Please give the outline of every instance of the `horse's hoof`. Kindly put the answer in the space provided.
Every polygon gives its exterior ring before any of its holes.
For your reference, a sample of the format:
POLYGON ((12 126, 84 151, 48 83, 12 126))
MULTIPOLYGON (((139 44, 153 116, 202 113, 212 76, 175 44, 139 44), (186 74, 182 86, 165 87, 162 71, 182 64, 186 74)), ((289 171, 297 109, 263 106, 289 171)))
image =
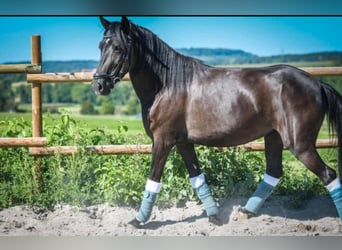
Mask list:
POLYGON ((248 219, 255 216, 256 214, 249 211, 244 207, 239 207, 238 210, 238 214, 241 219, 248 219))
POLYGON ((209 216, 208 220, 209 222, 214 224, 218 226, 222 226, 223 223, 221 221, 217 216, 218 215, 212 215, 210 216, 209 216))
POLYGON ((133 227, 137 229, 141 229, 143 226, 143 224, 135 218, 129 222, 127 223, 129 224, 133 226, 133 227))

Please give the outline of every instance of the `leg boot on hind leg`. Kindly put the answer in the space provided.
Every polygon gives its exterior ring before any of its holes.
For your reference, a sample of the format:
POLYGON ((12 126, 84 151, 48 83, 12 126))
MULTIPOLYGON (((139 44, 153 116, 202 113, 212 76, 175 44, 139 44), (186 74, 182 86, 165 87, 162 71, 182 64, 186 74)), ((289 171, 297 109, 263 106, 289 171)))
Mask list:
POLYGON ((339 216, 340 220, 342 220, 342 186, 340 181, 338 178, 336 179, 326 186, 334 203, 339 216))
POLYGON ((257 214, 261 208, 267 198, 269 197, 280 180, 280 179, 271 176, 265 173, 264 178, 260 183, 257 188, 255 192, 253 194, 249 199, 246 204, 241 210, 241 212, 246 213, 249 217, 257 214))
POLYGON ((211 191, 209 187, 205 181, 205 177, 204 174, 200 174, 200 175, 189 179, 197 195, 201 201, 204 206, 205 210, 210 222, 217 225, 222 225, 222 221, 218 218, 219 210, 217 204, 214 199, 211 193, 211 191))

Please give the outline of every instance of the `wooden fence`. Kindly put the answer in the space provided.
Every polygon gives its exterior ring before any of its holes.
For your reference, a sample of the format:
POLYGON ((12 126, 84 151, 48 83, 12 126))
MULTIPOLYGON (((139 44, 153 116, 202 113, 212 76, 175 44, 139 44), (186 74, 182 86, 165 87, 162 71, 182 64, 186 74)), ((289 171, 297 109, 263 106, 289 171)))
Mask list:
MULTIPOLYGON (((0 147, 10 147, 25 146, 30 147, 29 153, 34 156, 44 156, 53 155, 57 153, 62 154, 73 154, 80 150, 84 150, 98 154, 122 154, 151 153, 151 145, 101 145, 81 147, 77 146, 69 146, 47 147, 47 140, 43 137, 42 116, 42 84, 47 83, 91 82, 93 73, 76 72, 74 73, 48 73, 42 74, 41 71, 42 60, 41 53, 40 36, 32 36, 31 43, 31 64, 11 65, 0 65, 0 73, 27 73, 27 82, 32 84, 32 138, 0 138, 0 147)), ((342 67, 307 67, 301 69, 315 76, 342 76, 342 67)), ((249 151, 264 151, 264 142, 251 142, 239 147, 249 151)), ((317 140, 317 147, 322 148, 337 147, 336 141, 332 140, 317 140)), ((123 79, 130 80, 127 74, 123 79)), ((217 150, 223 150, 226 148, 221 148, 217 150)))
MULTIPOLYGON (((41 40, 39 35, 32 35, 31 38, 31 64, 10 64, 0 65, 0 73, 42 73, 41 40)), ((37 123, 38 121, 34 121, 32 125, 34 133, 33 132, 33 137, 27 138, 0 138, 0 147, 42 147, 47 144, 47 140, 40 134, 36 133, 37 127, 37 123)), ((40 95, 40 91, 38 94, 37 89, 39 89, 36 84, 32 84, 32 95, 40 95)), ((34 112, 32 108, 32 112, 41 113, 41 110, 35 110, 34 112)))

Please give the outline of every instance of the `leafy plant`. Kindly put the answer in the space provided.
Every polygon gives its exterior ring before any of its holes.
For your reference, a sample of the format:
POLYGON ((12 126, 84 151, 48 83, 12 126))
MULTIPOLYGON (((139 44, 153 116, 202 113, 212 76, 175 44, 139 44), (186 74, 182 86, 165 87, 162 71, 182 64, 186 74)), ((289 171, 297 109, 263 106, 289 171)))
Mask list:
MULTIPOLYGON (((28 150, 24 148, 0 148, 0 160, 1 164, 0 171, 0 207, 7 207, 12 205, 29 203, 33 202, 35 193, 37 190, 37 184, 35 180, 34 173, 32 166, 33 161, 31 157, 28 157, 28 150)), ((1 130, 1 137, 21 137, 30 135, 30 126, 23 118, 22 120, 8 121, 0 121, 1 130)))
MULTIPOLYGON (((142 198, 145 185, 150 168, 151 154, 115 155, 97 155, 85 150, 83 146, 92 145, 117 144, 136 144, 143 143, 147 140, 139 135, 134 138, 127 136, 129 127, 123 122, 119 123, 116 130, 109 132, 106 128, 99 126, 93 129, 88 129, 65 112, 59 116, 47 116, 50 122, 44 121, 44 135, 48 140, 49 146, 75 145, 80 147, 79 152, 67 156, 56 153, 54 156, 37 159, 29 155, 27 148, 0 148, 0 160, 2 164, 0 168, 0 207, 6 207, 21 204, 28 204, 49 207, 59 203, 65 203, 77 205, 88 205, 106 202, 113 205, 125 205, 138 206, 142 198), (36 169, 40 169, 40 179, 37 178, 36 169)), ((260 152, 246 152, 237 148, 224 150, 197 145, 196 149, 201 167, 216 198, 239 196, 249 197, 263 177, 265 170, 264 154, 260 152)), ((287 152, 284 156, 284 176, 274 192, 279 195, 292 195, 293 206, 301 206, 301 202, 315 194, 326 194, 325 188, 316 177, 307 170, 296 159, 289 157, 287 152)), ((184 163, 176 149, 170 153, 162 178, 163 187, 158 197, 158 205, 165 206, 176 204, 181 204, 188 200, 197 200, 189 181, 189 177, 184 163)), ((0 131, 2 137, 18 137, 31 135, 31 128, 30 123, 22 119, 0 122, 0 131)), ((324 151, 323 156, 327 163, 337 166, 336 155, 324 151)))

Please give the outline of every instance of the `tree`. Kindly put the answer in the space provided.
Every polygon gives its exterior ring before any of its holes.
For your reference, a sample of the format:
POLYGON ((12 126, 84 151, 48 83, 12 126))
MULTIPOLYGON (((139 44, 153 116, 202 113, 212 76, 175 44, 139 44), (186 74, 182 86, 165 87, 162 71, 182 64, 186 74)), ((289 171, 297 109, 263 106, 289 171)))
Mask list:
POLYGON ((32 101, 31 95, 32 97, 31 90, 31 86, 28 84, 25 85, 21 85, 17 86, 14 88, 13 89, 16 99, 21 103, 31 103, 32 101))
POLYGON ((62 84, 55 84, 54 89, 52 95, 53 102, 58 103, 72 103, 71 90, 74 84, 72 83, 64 83, 62 84))
POLYGON ((105 115, 109 114, 112 115, 115 113, 115 107, 111 101, 107 99, 105 99, 102 103, 100 110, 100 114, 105 115))
POLYGON ((86 100, 82 102, 81 105, 80 113, 83 114, 90 114, 95 115, 93 114, 98 114, 98 113, 97 109, 96 111, 93 104, 90 100, 86 100))
POLYGON ((42 87, 42 101, 45 103, 49 103, 53 102, 53 98, 54 88, 53 84, 43 84, 42 87))
POLYGON ((125 109, 125 114, 128 115, 134 115, 140 113, 141 113, 141 108, 139 100, 136 95, 133 94, 128 101, 126 106, 125 109))
POLYGON ((6 78, 2 78, 1 80, 0 78, 0 90, 1 88, 0 95, 0 111, 12 111, 16 110, 15 100, 15 96, 12 90, 11 85, 11 81, 7 80, 6 78))
POLYGON ((74 84, 71 90, 71 92, 72 102, 77 103, 81 103, 86 100, 89 100, 93 102, 94 103, 96 99, 96 96, 90 84, 84 84, 80 83, 82 84, 74 84))

